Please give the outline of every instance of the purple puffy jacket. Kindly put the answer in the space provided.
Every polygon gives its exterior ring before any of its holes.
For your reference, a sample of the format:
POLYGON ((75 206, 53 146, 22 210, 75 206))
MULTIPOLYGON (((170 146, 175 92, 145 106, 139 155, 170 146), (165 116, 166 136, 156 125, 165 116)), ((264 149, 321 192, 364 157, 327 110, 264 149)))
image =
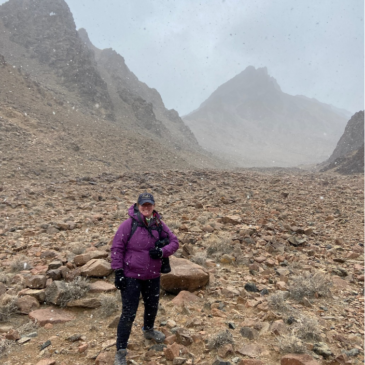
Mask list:
MULTIPOLYGON (((158 230, 151 230, 154 237, 151 236, 146 228, 142 227, 137 227, 136 231, 128 242, 132 226, 132 218, 138 220, 138 216, 134 211, 134 206, 131 206, 128 211, 130 218, 124 221, 119 227, 115 235, 111 249, 111 266, 113 270, 124 268, 124 276, 146 280, 152 279, 160 276, 161 264, 161 259, 152 259, 149 255, 149 250, 155 247, 155 243, 159 238, 158 230)), ((161 238, 169 237, 169 244, 162 248, 163 253, 163 257, 167 257, 173 254, 179 247, 178 239, 170 230, 164 222, 160 221, 162 225, 161 238)), ((157 212, 158 219, 160 217, 157 212)))

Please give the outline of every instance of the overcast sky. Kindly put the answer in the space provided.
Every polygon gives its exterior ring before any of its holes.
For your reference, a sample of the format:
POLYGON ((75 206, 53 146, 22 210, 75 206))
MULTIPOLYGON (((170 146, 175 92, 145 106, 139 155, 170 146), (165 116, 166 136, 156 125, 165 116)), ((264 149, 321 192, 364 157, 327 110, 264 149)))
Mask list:
POLYGON ((175 108, 182 116, 195 109, 219 86, 230 79, 250 65, 257 67, 267 66, 270 75, 274 77, 284 92, 294 95, 301 94, 354 112, 364 108, 364 0, 169 0, 66 0, 73 14, 77 28, 85 27, 93 44, 99 48, 112 48, 122 55, 131 71, 142 81, 159 91, 167 108, 175 108))

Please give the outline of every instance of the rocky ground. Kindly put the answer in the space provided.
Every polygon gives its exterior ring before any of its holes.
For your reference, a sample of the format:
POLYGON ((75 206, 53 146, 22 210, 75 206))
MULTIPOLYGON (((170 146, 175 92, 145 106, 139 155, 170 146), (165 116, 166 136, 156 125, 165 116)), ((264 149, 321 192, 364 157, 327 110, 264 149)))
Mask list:
POLYGON ((168 336, 162 346, 143 339, 141 331, 143 307, 141 303, 130 340, 128 356, 130 364, 333 364, 362 364, 364 359, 364 327, 363 176, 342 176, 325 174, 245 171, 239 173, 202 170, 198 171, 166 171, 162 173, 128 173, 118 176, 107 174, 57 182, 2 182, 0 189, 0 347, 2 364, 114 364, 116 323, 121 309, 119 294, 115 292, 109 261, 110 242, 115 231, 140 192, 146 190, 153 192, 164 219, 180 240, 180 247, 175 257, 171 258, 172 272, 162 277, 161 305, 155 325, 168 336))

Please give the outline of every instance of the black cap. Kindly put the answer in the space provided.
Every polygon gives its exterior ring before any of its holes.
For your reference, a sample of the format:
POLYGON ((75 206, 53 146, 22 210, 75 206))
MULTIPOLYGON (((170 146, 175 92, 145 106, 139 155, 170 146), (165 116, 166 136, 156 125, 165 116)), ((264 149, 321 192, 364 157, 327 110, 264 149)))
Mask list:
POLYGON ((141 194, 140 194, 138 198, 138 204, 141 205, 145 204, 146 203, 150 203, 154 205, 155 205, 155 203, 153 195, 149 193, 145 192, 141 194))

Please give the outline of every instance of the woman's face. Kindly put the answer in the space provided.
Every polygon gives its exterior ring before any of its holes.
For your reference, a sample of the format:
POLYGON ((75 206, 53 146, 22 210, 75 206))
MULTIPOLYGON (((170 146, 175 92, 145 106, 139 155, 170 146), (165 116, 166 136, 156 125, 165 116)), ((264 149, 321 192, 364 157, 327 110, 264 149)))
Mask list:
POLYGON ((155 207, 156 206, 150 203, 146 203, 142 205, 139 205, 138 207, 139 211, 144 217, 149 218, 152 216, 153 211, 155 207))

